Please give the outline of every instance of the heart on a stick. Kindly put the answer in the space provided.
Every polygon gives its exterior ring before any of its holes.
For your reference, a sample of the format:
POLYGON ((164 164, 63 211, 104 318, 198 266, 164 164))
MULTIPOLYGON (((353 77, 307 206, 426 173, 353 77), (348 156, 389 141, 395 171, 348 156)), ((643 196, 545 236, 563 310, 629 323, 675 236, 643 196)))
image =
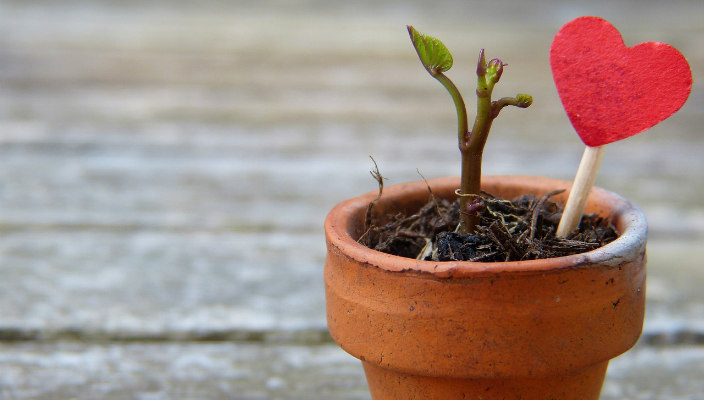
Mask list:
POLYGON ((583 142, 589 146, 600 146, 635 135, 651 127, 672 115, 685 103, 691 90, 692 78, 689 65, 683 55, 673 47, 660 42, 645 42, 632 47, 626 47, 620 34, 610 23, 598 17, 580 17, 564 25, 556 35, 551 46, 550 59, 554 80, 561 100, 570 120, 583 142))

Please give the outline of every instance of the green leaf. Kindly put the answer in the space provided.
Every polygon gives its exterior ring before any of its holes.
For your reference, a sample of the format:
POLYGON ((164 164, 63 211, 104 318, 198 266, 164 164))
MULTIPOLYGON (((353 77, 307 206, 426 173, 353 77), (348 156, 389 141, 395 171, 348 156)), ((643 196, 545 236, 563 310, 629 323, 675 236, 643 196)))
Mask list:
POLYGON ((407 28, 415 49, 422 63, 428 72, 433 75, 449 70, 453 64, 453 59, 451 53, 441 41, 431 36, 419 33, 416 29, 409 25, 407 28))

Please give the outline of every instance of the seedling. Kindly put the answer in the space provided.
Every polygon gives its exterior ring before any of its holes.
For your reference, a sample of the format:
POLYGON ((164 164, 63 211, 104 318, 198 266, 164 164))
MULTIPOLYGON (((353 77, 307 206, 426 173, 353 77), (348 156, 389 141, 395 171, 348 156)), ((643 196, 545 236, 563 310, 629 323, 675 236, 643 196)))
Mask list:
POLYGON ((486 62, 484 49, 480 50, 476 69, 477 79, 476 93, 477 97, 477 111, 473 126, 469 130, 467 110, 462 96, 456 85, 444 74, 453 66, 453 57, 445 45, 439 39, 420 33, 411 26, 407 26, 411 40, 422 64, 428 73, 445 87, 453 98, 458 118, 458 143, 461 154, 461 185, 457 193, 460 198, 460 221, 459 232, 465 234, 473 233, 479 218, 477 210, 480 206, 481 171, 483 151, 493 122, 503 108, 509 105, 527 109, 532 103, 532 96, 525 94, 518 94, 514 97, 503 97, 492 102, 492 93, 495 85, 500 79, 506 64, 496 57, 486 62))

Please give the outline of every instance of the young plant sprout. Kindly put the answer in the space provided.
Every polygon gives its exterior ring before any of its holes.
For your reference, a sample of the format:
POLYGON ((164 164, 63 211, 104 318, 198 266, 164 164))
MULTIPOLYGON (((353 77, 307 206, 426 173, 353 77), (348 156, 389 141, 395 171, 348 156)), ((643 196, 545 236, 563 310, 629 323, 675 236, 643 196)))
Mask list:
POLYGON ((477 65, 477 113, 471 131, 469 128, 466 107, 461 94, 455 85, 445 74, 453 65, 453 59, 451 53, 441 41, 433 37, 420 33, 409 24, 408 31, 412 42, 421 62, 428 73, 437 80, 448 90, 454 102, 458 118, 458 142, 462 160, 461 165, 461 185, 457 193, 460 197, 460 220, 459 233, 470 234, 474 232, 479 216, 477 209, 481 207, 480 189, 481 183, 481 165, 483 152, 493 120, 497 117, 503 108, 510 105, 522 108, 530 107, 533 98, 526 94, 518 94, 514 97, 504 97, 494 101, 491 98, 494 86, 499 80, 506 64, 497 58, 486 61, 483 48, 480 52, 477 65))

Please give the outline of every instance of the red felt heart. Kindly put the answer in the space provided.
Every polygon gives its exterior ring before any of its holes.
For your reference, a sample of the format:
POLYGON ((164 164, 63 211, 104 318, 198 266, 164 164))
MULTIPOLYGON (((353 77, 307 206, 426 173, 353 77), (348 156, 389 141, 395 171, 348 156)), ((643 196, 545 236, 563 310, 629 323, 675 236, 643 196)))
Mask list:
POLYGON ((663 43, 653 42, 642 43, 632 47, 626 47, 620 34, 609 22, 596 17, 580 17, 564 25, 556 35, 551 46, 550 59, 554 80, 561 100, 571 122, 584 143, 589 146, 600 146, 638 134, 672 115, 685 103, 691 90, 692 80, 690 68, 684 56, 673 47, 663 43))

